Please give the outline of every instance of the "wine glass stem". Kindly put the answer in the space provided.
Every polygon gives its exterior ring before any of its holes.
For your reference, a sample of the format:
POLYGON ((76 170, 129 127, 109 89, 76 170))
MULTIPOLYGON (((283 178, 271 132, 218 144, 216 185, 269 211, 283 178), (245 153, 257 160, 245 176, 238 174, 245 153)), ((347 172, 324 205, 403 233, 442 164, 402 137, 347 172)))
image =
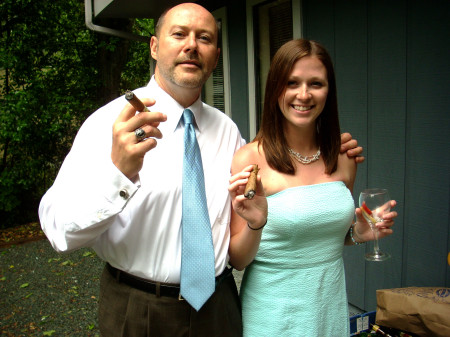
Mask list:
POLYGON ((378 233, 379 235, 378 230, 375 226, 376 225, 372 225, 371 227, 375 237, 374 244, 374 251, 377 255, 379 252, 378 235, 378 233))

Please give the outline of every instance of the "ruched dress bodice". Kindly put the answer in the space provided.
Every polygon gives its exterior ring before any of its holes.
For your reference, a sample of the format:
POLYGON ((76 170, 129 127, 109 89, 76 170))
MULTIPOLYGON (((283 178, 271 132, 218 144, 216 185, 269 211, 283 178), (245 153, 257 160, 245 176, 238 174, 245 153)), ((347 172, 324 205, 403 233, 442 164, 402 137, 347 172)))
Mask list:
POLYGON ((342 255, 345 237, 354 216, 354 202, 351 194, 343 182, 338 181, 326 183, 294 187, 282 191, 268 197, 269 211, 268 222, 263 230, 261 244, 254 261, 246 268, 241 288, 241 295, 243 315, 244 337, 321 336, 349 336, 349 322, 343 259, 342 255))

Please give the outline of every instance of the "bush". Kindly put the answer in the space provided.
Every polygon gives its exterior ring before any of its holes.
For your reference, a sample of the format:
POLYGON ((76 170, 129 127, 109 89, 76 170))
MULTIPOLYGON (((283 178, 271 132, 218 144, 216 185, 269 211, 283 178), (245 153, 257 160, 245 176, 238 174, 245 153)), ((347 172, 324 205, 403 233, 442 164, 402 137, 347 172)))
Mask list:
MULTIPOLYGON (((131 42, 108 36, 101 36, 87 29, 84 24, 84 2, 75 0, 47 1, 15 0, 4 0, 0 5, 2 32, 0 50, 0 228, 38 220, 37 209, 41 197, 51 185, 78 129, 87 116, 102 104, 127 89, 143 85, 149 78, 149 56, 148 47, 145 43, 131 42)), ((135 23, 131 22, 129 26, 142 33, 153 28, 153 20, 140 20, 135 23)), ((123 26, 123 21, 116 24, 123 26)))

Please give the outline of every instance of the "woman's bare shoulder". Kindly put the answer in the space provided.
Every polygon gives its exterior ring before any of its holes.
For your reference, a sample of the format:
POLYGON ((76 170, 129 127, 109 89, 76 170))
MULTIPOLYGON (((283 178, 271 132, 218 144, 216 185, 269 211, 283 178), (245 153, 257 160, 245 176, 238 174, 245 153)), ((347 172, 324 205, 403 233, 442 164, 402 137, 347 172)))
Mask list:
POLYGON ((247 144, 240 148, 234 155, 232 167, 234 172, 242 170, 246 166, 254 164, 260 164, 262 152, 258 151, 258 142, 253 142, 248 144, 247 144))

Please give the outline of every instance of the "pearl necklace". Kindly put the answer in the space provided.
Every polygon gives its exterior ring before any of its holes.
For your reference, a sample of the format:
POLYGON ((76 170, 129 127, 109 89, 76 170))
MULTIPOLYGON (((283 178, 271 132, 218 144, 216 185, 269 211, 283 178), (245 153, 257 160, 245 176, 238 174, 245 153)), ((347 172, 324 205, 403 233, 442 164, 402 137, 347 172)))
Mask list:
POLYGON ((320 156, 321 152, 320 151, 320 147, 317 152, 317 153, 311 156, 304 156, 300 154, 289 148, 288 150, 290 154, 294 156, 294 158, 302 164, 304 164, 306 165, 314 162, 318 160, 320 156))

